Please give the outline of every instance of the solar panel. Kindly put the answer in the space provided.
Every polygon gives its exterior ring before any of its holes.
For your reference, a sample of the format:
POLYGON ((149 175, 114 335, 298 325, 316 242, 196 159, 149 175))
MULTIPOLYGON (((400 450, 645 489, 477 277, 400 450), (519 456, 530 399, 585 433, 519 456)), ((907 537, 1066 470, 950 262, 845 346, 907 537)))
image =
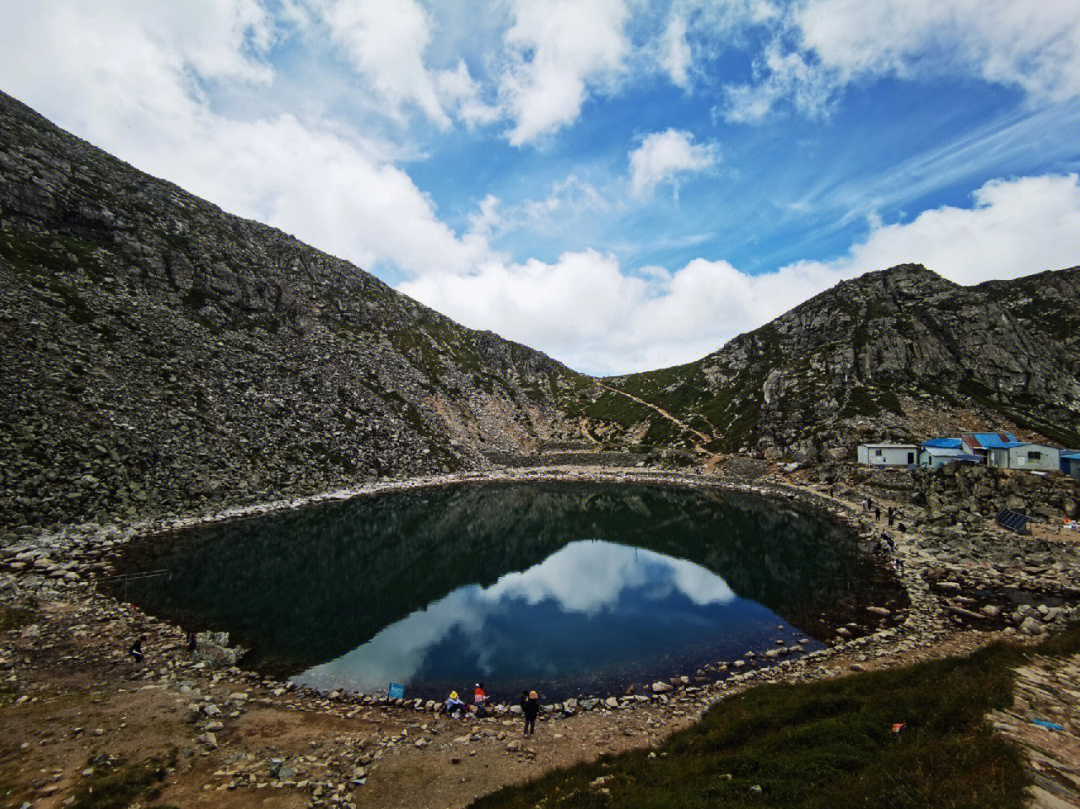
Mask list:
POLYGON ((1013 511, 1004 507, 995 518, 995 522, 1006 529, 1019 533, 1023 532, 1030 520, 1027 516, 1013 511))

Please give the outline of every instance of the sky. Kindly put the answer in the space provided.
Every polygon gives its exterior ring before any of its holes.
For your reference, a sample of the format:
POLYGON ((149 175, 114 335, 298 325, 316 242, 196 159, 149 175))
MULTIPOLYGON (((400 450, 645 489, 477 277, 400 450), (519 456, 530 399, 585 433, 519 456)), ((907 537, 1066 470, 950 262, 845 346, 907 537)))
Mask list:
POLYGON ((1080 265, 1080 2, 993 0, 664 0, 443 0, 194 0, 161 4, 138 0, 0 0, 0 89, 108 152, 240 215, 268 223, 356 264, 455 320, 535 347, 583 372, 610 375, 693 361, 845 278, 914 261, 962 284, 1080 265))

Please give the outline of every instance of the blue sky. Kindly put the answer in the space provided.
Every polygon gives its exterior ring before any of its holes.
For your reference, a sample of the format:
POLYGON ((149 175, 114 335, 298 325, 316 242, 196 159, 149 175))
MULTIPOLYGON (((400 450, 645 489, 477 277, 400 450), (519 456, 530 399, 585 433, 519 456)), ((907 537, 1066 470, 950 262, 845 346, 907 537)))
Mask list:
POLYGON ((374 272, 403 291, 474 328, 490 328, 593 374, 641 370, 695 359, 844 278, 914 260, 961 284, 1080 264, 1080 4, 1067 0, 1022 4, 1006 0, 738 0, 704 3, 693 0, 500 0, 490 3, 350 0, 194 0, 170 5, 132 0, 31 4, 0 0, 0 87, 94 144, 242 215, 265 221, 374 272))

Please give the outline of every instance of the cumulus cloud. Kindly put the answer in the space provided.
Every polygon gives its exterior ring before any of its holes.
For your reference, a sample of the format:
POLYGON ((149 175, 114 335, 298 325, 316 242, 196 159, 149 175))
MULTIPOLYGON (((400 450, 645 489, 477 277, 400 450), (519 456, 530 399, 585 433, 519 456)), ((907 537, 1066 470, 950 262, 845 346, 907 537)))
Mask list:
POLYGON ((166 178, 237 213, 276 225, 321 248, 369 267, 390 263, 405 274, 464 272, 492 256, 484 236, 474 233, 457 234, 437 216, 433 203, 404 172, 334 123, 319 119, 303 121, 291 114, 239 119, 214 111, 195 79, 229 79, 253 83, 272 79, 260 55, 272 40, 273 26, 249 0, 206 1, 201 26, 168 4, 104 3, 84 8, 77 4, 43 10, 44 17, 14 13, 4 15, 12 27, 0 52, 0 72, 10 83, 7 89, 54 120, 147 171, 166 178))
POLYGON ((629 153, 631 172, 631 184, 634 195, 640 197, 649 194, 659 184, 666 181, 673 181, 680 176, 708 169, 717 162, 717 148, 712 144, 693 144, 693 136, 687 132, 670 129, 663 132, 648 134, 638 148, 629 153))
POLYGON ((514 4, 514 22, 504 37, 512 52, 511 62, 501 80, 500 97, 514 123, 507 136, 511 144, 521 145, 553 132, 576 119, 591 87, 602 83, 621 70, 630 45, 624 31, 628 11, 624 0, 517 0, 514 4))
POLYGON ((1075 173, 990 181, 974 193, 971 208, 947 206, 929 210, 907 223, 872 224, 869 234, 846 254, 830 262, 801 261, 768 273, 750 275, 721 260, 695 259, 672 271, 657 266, 637 275, 627 273, 615 256, 591 250, 564 254, 551 264, 535 260, 519 264, 490 261, 468 274, 423 277, 403 284, 400 289, 472 326, 494 330, 511 338, 540 348, 578 369, 601 374, 640 371, 690 361, 711 352, 738 333, 753 329, 839 281, 906 262, 919 262, 955 282, 967 284, 1077 265, 1080 258, 1080 182, 1075 173))

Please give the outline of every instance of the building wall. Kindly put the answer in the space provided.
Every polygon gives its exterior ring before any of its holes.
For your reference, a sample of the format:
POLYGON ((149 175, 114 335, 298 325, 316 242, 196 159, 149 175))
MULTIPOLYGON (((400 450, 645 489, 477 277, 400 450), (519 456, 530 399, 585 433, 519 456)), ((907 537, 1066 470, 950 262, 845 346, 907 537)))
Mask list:
POLYGON ((1030 471, 1056 471, 1060 469, 1060 450, 1054 447, 1033 444, 1002 450, 991 450, 991 455, 994 460, 993 465, 1007 466, 1007 468, 1030 471), (1035 458, 1030 457, 1030 453, 1038 453, 1041 457, 1035 458))
POLYGON ((921 449, 919 453, 919 466, 928 467, 934 469, 939 469, 951 462, 955 456, 962 454, 960 450, 938 449, 932 454, 925 449, 921 449))
POLYGON ((918 447, 887 447, 879 448, 871 446, 859 445, 857 453, 858 459, 860 463, 871 466, 906 466, 916 464, 918 456, 918 447), (880 451, 880 455, 876 454, 880 451))

